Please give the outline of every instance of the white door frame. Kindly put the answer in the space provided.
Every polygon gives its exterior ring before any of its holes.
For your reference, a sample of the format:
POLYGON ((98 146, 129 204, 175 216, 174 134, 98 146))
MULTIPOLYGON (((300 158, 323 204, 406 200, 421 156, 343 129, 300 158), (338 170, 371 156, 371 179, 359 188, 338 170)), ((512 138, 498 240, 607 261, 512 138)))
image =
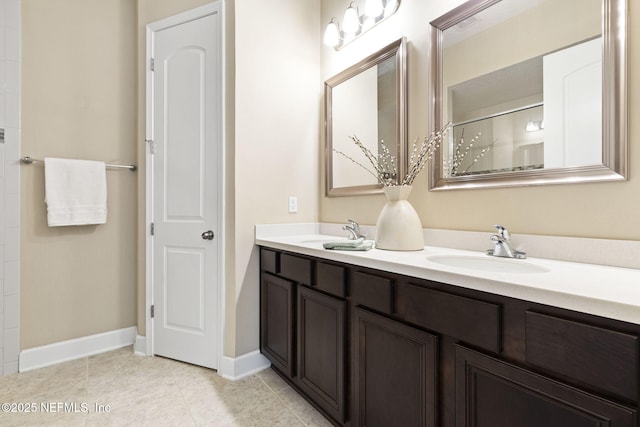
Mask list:
POLYGON ((153 213, 153 192, 154 188, 153 175, 154 169, 152 153, 154 136, 153 103, 153 73, 151 69, 151 55, 154 50, 154 33, 158 31, 216 13, 222 16, 221 23, 219 27, 220 55, 221 97, 220 101, 221 125, 218 152, 218 164, 210 166, 216 168, 218 176, 218 192, 221 196, 218 206, 218 223, 216 227, 216 240, 219 266, 218 267, 217 287, 218 341, 217 345, 220 374, 224 352, 225 310, 224 298, 225 256, 224 250, 225 234, 224 226, 226 222, 224 216, 225 184, 224 109, 225 89, 224 20, 222 0, 214 2, 146 25, 146 126, 145 141, 146 175, 146 184, 145 188, 146 198, 145 232, 146 238, 146 270, 145 314, 146 326, 145 355, 150 356, 154 355, 153 330, 153 322, 150 309, 153 303, 153 284, 154 280, 153 267, 154 260, 153 237, 150 232, 150 225, 154 222, 153 213))

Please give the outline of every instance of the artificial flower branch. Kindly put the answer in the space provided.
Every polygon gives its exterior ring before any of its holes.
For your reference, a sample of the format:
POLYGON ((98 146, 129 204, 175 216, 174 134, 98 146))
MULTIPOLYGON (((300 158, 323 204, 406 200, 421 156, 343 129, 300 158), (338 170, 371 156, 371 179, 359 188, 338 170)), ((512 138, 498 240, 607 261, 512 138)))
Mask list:
POLYGON ((462 166, 467 155, 471 150, 474 144, 480 137, 482 133, 478 132, 465 147, 464 132, 463 128, 462 134, 458 142, 454 148, 454 154, 447 159, 443 159, 443 169, 449 173, 449 176, 455 176, 464 174, 478 162, 481 158, 485 156, 492 147, 493 143, 482 148, 481 152, 476 155, 465 169, 459 172, 459 170, 462 166))
POLYGON ((377 156, 358 139, 355 135, 350 137, 355 144, 360 148, 371 165, 373 170, 365 166, 339 150, 333 149, 333 151, 343 156, 364 169, 376 178, 378 182, 384 186, 388 186, 405 185, 410 186, 418 175, 426 165, 441 144, 451 127, 451 121, 442 130, 432 133, 423 139, 422 143, 418 146, 418 139, 414 142, 409 159, 409 166, 406 174, 399 183, 397 182, 396 156, 393 156, 385 145, 381 143, 381 153, 377 156))

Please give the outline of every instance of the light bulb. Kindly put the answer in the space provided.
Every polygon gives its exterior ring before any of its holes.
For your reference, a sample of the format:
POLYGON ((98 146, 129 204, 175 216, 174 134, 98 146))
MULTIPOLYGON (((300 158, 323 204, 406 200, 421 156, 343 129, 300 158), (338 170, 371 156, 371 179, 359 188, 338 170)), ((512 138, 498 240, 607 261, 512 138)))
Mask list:
POLYGON ((532 121, 527 122, 525 129, 525 131, 529 132, 533 132, 541 130, 541 123, 539 120, 538 122, 534 121, 530 120, 532 121))
POLYGON ((359 31, 360 27, 360 22, 359 15, 357 10, 357 6, 353 1, 345 12, 343 23, 343 31, 348 34, 355 34, 359 31))
POLYGON ((326 46, 335 47, 339 45, 340 39, 340 32, 335 18, 332 18, 326 28, 324 35, 324 43, 326 46))
POLYGON ((398 4, 397 0, 387 0, 386 7, 385 5, 384 12, 384 17, 387 17, 393 14, 396 10, 398 6, 398 4))
POLYGON ((367 0, 365 7, 364 14, 369 17, 376 18, 381 15, 384 9, 382 2, 382 0, 367 0))

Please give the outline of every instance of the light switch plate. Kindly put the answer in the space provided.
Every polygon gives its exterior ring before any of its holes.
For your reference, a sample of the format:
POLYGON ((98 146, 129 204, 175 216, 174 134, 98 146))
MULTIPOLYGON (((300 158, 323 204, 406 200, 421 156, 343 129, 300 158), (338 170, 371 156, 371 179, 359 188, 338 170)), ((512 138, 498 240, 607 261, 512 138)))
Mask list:
POLYGON ((298 201, 296 196, 289 196, 288 201, 288 209, 289 213, 297 213, 298 209, 298 201))

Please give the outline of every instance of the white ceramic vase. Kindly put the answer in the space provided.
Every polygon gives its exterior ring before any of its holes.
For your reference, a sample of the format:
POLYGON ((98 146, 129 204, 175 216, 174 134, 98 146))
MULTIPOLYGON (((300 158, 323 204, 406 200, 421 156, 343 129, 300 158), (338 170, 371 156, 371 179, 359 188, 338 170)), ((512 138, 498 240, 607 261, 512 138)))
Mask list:
POLYGON ((388 201, 382 210, 377 220, 375 245, 377 249, 402 251, 415 251, 424 249, 424 241, 422 225, 418 215, 416 211, 407 200, 413 186, 404 186, 393 186, 385 187, 384 191, 388 201))

